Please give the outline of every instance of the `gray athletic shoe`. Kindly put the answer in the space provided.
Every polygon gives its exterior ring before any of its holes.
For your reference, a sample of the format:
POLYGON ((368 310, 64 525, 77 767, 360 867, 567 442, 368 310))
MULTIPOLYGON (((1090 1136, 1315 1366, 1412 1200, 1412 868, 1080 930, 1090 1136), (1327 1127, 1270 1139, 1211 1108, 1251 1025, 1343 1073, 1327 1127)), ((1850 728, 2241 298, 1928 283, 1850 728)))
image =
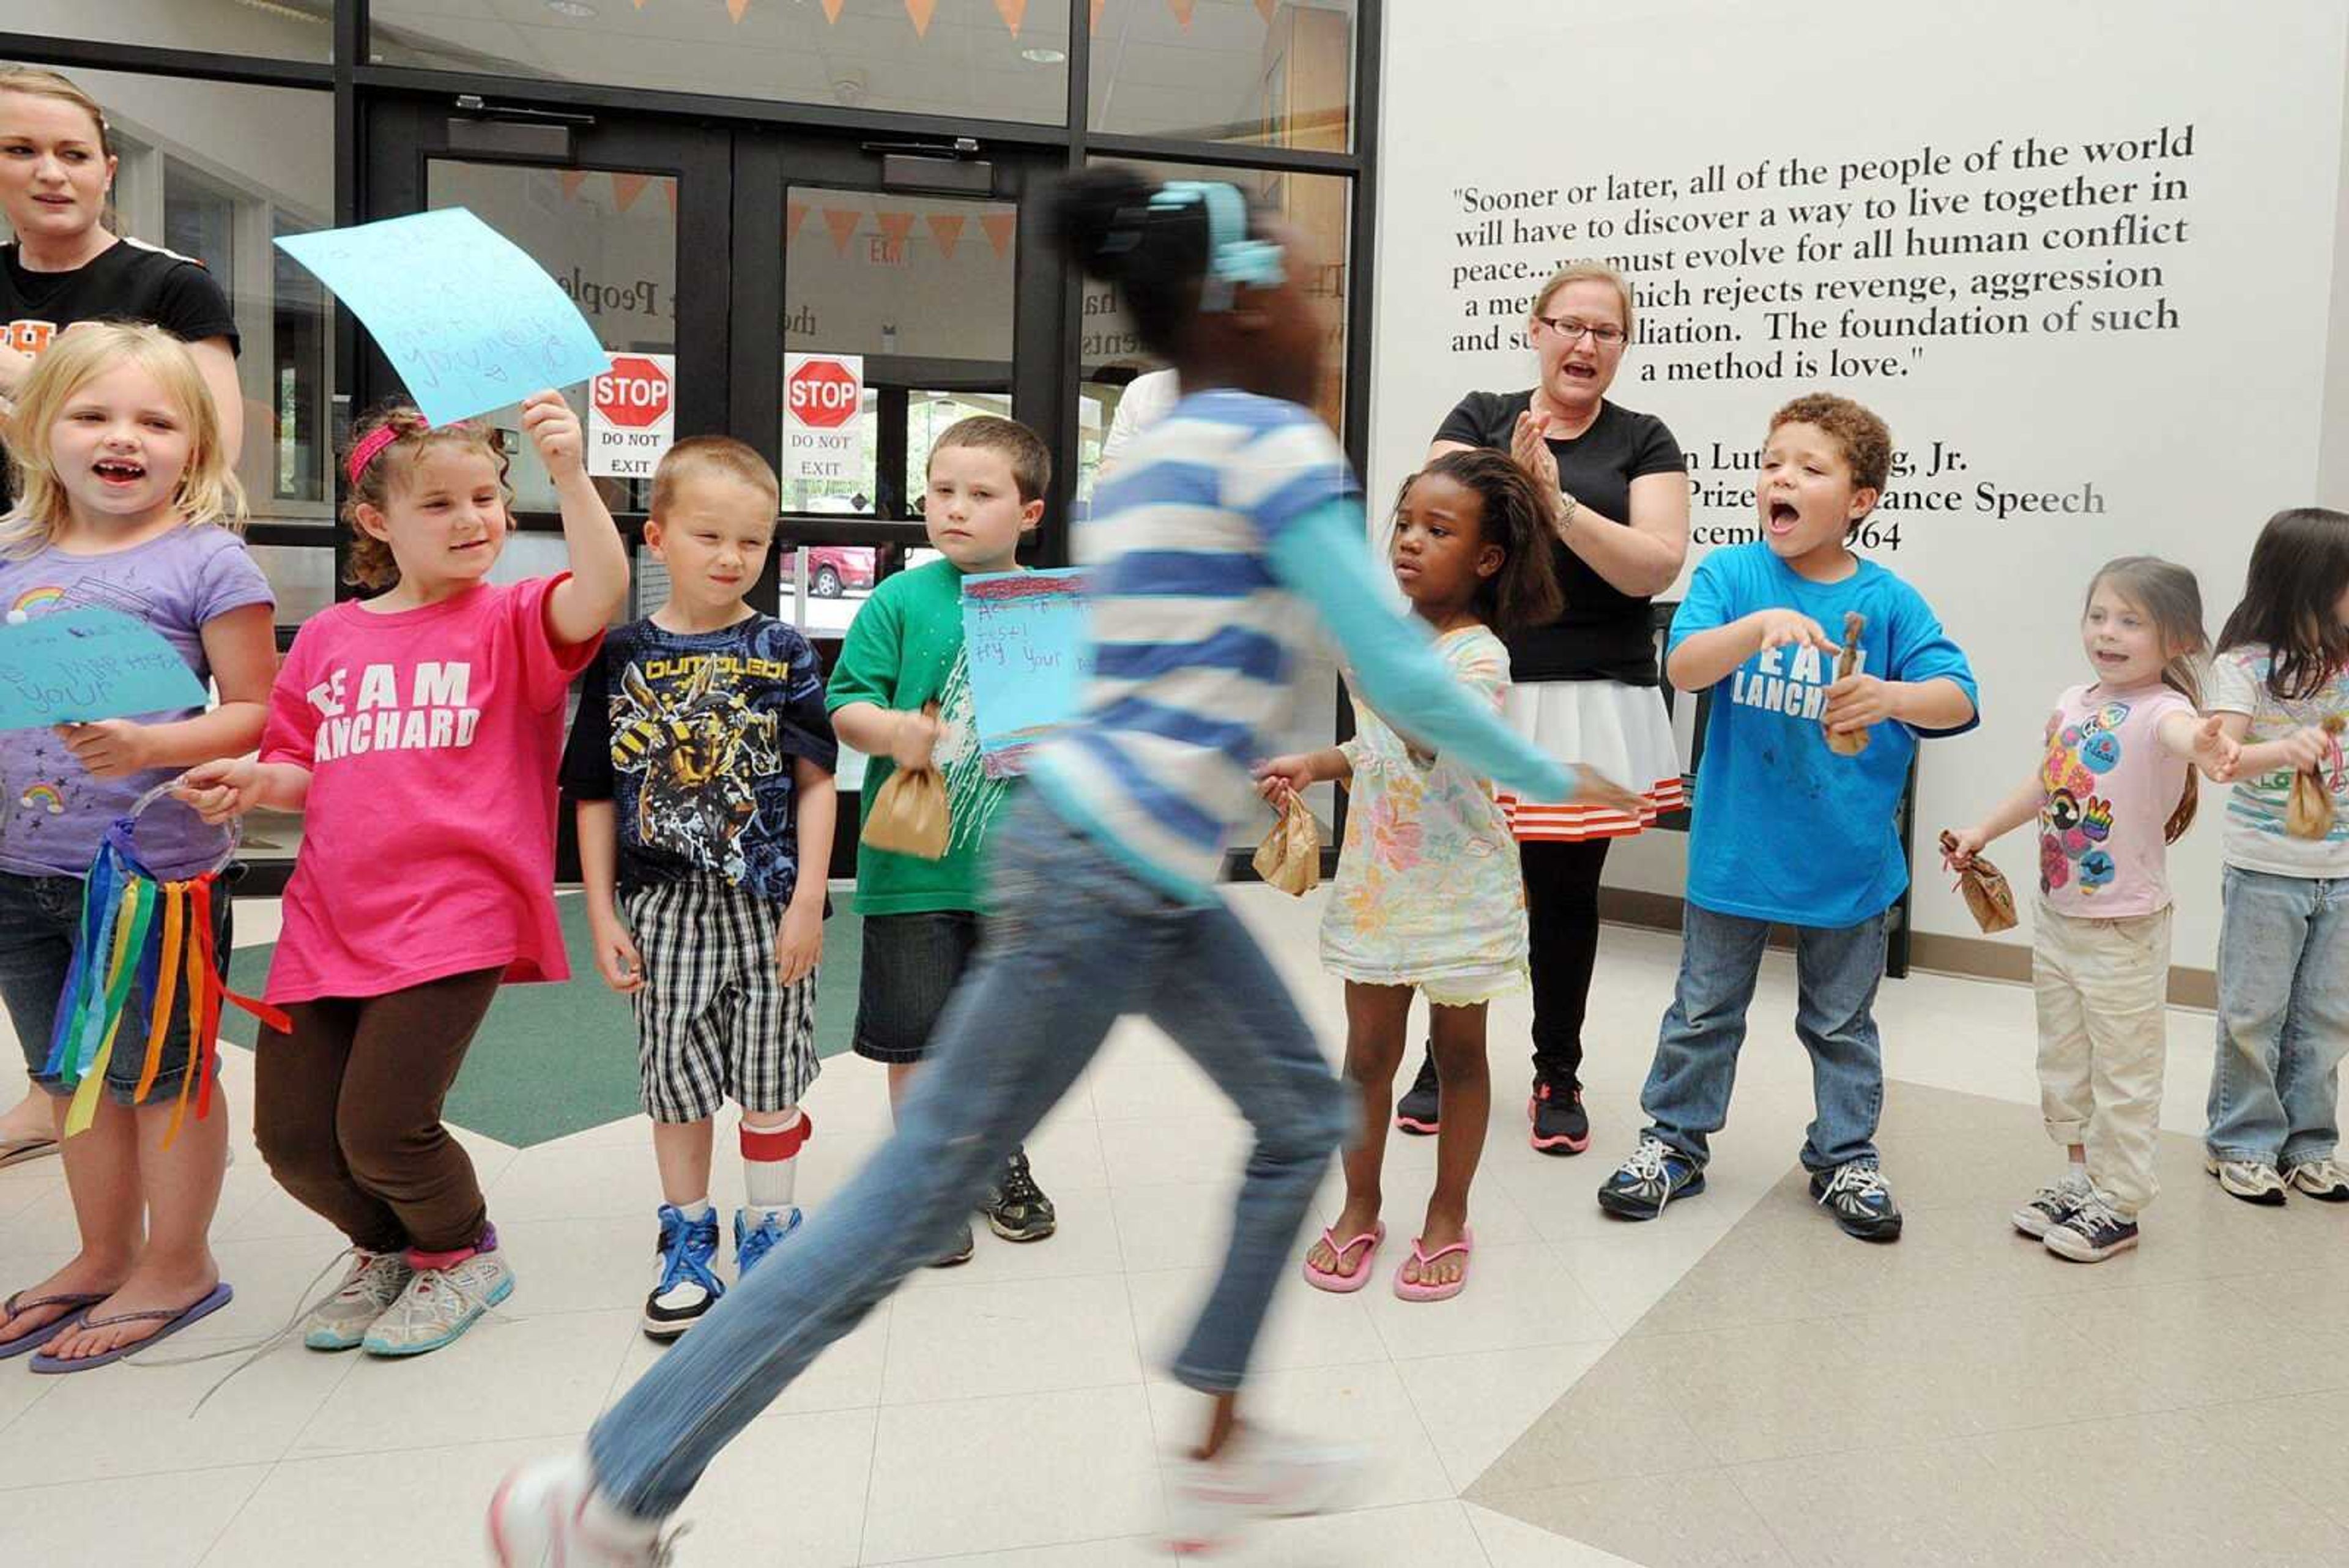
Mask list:
POLYGON ((399 1299, 414 1273, 402 1253, 359 1251, 337 1293, 307 1314, 302 1324, 303 1342, 308 1348, 324 1351, 342 1351, 360 1347, 376 1321, 399 1299))
POLYGON ((512 1294, 515 1277, 499 1251, 481 1251, 450 1268, 416 1271, 395 1303, 367 1331, 363 1344, 367 1353, 383 1357, 425 1354, 452 1343, 485 1314, 512 1294))
POLYGON ((2013 1211, 2010 1219, 2017 1231, 2033 1239, 2044 1240, 2051 1230, 2064 1223, 2095 1194, 2093 1186, 2085 1178, 2068 1171, 2060 1180, 2042 1188, 2031 1201, 2013 1211))

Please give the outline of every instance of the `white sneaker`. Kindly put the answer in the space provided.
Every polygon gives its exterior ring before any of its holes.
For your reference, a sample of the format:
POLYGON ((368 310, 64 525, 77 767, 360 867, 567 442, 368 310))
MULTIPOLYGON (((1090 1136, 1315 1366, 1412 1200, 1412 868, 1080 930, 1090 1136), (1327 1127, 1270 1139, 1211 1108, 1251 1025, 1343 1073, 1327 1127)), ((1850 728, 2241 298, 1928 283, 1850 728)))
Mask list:
POLYGON ((2289 1186, 2304 1195, 2323 1201, 2337 1203, 2349 1202, 2349 1175, 2333 1158, 2326 1157, 2293 1165, 2284 1175, 2284 1179, 2289 1186))
POLYGON ((2042 1188, 2033 1199, 2013 1211, 2010 1218, 2016 1230, 2032 1238, 2044 1239, 2052 1229, 2065 1222, 2095 1194, 2093 1184, 2069 1168, 2058 1181, 2042 1188))
POLYGON ((1176 1555, 1201 1554, 1222 1550, 1254 1520, 1315 1514, 1329 1511, 1361 1473, 1364 1455, 1357 1449, 1316 1443, 1249 1426, 1237 1429, 1213 1460, 1186 1459, 1168 1496, 1172 1519, 1168 1548, 1176 1555))
POLYGON ((336 1293, 305 1317, 302 1325, 303 1343, 310 1348, 324 1351, 341 1351, 359 1347, 376 1321, 400 1297, 414 1273, 400 1252, 378 1253, 357 1251, 355 1260, 336 1293))
POLYGON ((2217 1179, 2223 1190, 2239 1199, 2264 1206, 2280 1206, 2286 1202, 2286 1182, 2272 1165, 2261 1161, 2223 1160, 2214 1156, 2206 1156, 2205 1171, 2217 1179))
POLYGON ((368 1328, 362 1344, 368 1354, 383 1356, 419 1355, 441 1348, 456 1340, 483 1314, 511 1295, 515 1280, 500 1250, 480 1252, 450 1269, 427 1269, 415 1272, 397 1301, 368 1328))
POLYGON ((595 1498, 593 1470, 584 1453, 533 1461, 509 1472, 492 1501, 486 1523, 492 1561, 501 1568, 661 1568, 672 1561, 671 1546, 659 1538, 657 1525, 637 1526, 614 1517, 611 1510, 595 1498))

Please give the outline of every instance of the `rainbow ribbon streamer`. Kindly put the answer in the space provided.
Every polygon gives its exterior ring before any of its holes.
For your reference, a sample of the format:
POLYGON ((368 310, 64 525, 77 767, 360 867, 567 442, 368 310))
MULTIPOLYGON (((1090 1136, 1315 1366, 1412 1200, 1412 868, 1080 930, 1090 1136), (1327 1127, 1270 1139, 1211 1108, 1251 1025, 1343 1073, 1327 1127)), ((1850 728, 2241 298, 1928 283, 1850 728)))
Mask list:
POLYGON ((210 1114, 222 1002, 233 1002, 276 1030, 290 1032, 290 1022, 282 1011, 230 991, 214 938, 213 904, 222 866, 183 881, 160 878, 139 859, 132 842, 136 817, 144 802, 109 827, 88 877, 75 953, 60 1002, 45 1070, 76 1091, 66 1118, 65 1136, 71 1137, 90 1127, 136 981, 152 1004, 136 1100, 145 1103, 158 1075, 182 978, 191 1038, 189 1070, 182 1077, 163 1147, 179 1136, 193 1085, 199 1120, 210 1114))

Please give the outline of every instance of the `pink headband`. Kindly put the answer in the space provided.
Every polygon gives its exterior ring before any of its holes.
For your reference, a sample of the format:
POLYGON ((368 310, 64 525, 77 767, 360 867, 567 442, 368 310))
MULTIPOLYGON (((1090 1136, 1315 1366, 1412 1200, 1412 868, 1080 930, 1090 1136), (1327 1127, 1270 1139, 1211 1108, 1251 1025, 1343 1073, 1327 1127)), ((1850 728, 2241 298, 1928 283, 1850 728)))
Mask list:
POLYGON ((388 422, 370 431, 354 445, 347 463, 347 478, 355 487, 370 463, 383 450, 396 441, 401 433, 393 423, 388 422))

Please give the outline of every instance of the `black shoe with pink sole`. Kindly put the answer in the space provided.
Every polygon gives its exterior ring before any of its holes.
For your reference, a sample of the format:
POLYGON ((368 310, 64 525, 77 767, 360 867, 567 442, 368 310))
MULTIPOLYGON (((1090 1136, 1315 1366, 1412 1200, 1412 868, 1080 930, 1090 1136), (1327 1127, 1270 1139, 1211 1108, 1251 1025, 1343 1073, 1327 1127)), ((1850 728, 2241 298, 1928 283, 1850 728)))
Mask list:
POLYGON ((1547 1078, 1537 1076, 1528 1106, 1531 1147, 1537 1151, 1557 1157, 1578 1155, 1589 1147, 1591 1133, 1579 1088, 1560 1088, 1547 1078))

